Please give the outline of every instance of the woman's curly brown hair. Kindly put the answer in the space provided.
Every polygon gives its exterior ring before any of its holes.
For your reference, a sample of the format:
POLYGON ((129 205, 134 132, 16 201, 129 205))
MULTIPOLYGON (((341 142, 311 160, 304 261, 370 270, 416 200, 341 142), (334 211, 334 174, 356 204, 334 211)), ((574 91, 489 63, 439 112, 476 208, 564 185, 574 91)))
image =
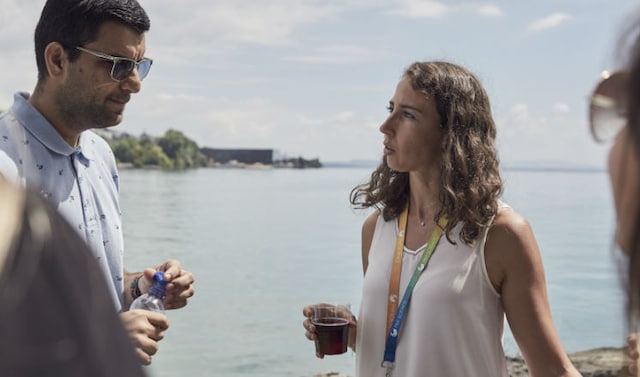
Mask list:
MULTIPOLYGON (((498 199, 502 193, 502 181, 499 171, 499 162, 495 145, 496 128, 491 111, 489 98, 479 80, 465 68, 448 62, 434 61, 413 63, 405 71, 402 77, 409 79, 414 89, 434 99, 444 132, 442 148, 441 177, 442 186, 439 193, 440 209, 433 221, 445 215, 449 220, 445 233, 451 243, 450 231, 460 222, 464 223, 460 238, 470 246, 490 225, 498 209, 498 199)), ((357 210, 372 207, 381 209, 383 218, 387 221, 398 216, 409 202, 409 174, 390 170, 384 157, 382 162, 372 174, 369 182, 355 187, 350 194, 350 202, 357 210)))

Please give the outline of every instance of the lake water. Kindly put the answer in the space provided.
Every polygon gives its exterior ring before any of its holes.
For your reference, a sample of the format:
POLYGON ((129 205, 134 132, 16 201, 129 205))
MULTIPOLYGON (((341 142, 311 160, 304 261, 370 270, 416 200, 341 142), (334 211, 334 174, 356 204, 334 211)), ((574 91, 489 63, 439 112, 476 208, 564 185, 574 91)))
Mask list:
MULTIPOLYGON (((360 229, 367 212, 351 210, 348 200, 350 188, 368 179, 370 168, 324 168, 304 170, 278 169, 271 170, 203 169, 180 172, 167 172, 148 170, 121 170, 121 201, 125 227, 126 265, 129 270, 140 270, 174 257, 196 275, 196 294, 186 308, 168 312, 171 326, 148 372, 151 377, 214 376, 310 377, 319 372, 336 371, 354 376, 354 353, 315 359, 313 343, 304 338, 301 309, 304 305, 320 301, 350 303, 357 314, 362 280, 360 256, 360 229)), ((505 181, 505 200, 530 221, 541 249, 554 321, 566 350, 570 352, 604 346, 621 346, 624 342, 621 291, 611 245, 614 218, 607 174, 603 172, 552 172, 508 171, 503 173, 505 181)), ((509 331, 505 335, 505 349, 510 356, 518 353, 509 331)))

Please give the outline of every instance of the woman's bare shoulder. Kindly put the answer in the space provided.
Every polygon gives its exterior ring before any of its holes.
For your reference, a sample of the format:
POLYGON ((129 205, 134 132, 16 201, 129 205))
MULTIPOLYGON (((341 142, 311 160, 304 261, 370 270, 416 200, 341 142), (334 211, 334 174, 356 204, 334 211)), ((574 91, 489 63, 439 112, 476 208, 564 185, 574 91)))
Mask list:
POLYGON ((527 219, 510 207, 501 207, 498 211, 492 224, 489 230, 488 238, 497 239, 508 244, 509 243, 516 242, 520 239, 529 237, 532 232, 531 227, 527 219))
POLYGON ((381 210, 377 209, 374 211, 369 215, 367 217, 363 223, 363 232, 367 230, 371 231, 371 233, 374 229, 378 219, 381 214, 381 210))

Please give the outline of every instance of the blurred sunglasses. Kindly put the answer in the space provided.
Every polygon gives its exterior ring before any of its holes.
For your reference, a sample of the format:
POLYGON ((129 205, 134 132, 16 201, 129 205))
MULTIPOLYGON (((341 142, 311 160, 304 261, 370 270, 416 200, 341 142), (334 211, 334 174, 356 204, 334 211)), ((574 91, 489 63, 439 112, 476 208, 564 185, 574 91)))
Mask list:
POLYGON ((118 57, 95 51, 82 47, 76 46, 75 48, 80 51, 90 54, 98 58, 110 61, 112 62, 112 67, 110 73, 112 79, 116 81, 121 81, 125 79, 137 68, 138 76, 141 81, 146 77, 150 70, 153 60, 146 57, 138 61, 128 58, 118 57))
POLYGON ((611 73, 604 71, 601 75, 601 79, 595 88, 589 99, 589 121, 591 133, 595 141, 602 143, 612 140, 627 123, 627 94, 628 72, 624 71, 618 71, 611 73))

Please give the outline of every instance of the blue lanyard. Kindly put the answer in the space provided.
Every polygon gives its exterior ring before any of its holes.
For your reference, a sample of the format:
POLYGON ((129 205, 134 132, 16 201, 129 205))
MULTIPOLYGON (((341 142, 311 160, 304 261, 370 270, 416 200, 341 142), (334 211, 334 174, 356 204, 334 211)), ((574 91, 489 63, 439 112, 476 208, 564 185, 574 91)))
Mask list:
MULTIPOLYGON (((382 366, 387 369, 386 376, 390 377, 394 366, 399 332, 411 298, 413 290, 418 280, 422 273, 426 268, 444 229, 448 222, 446 218, 441 218, 438 222, 436 227, 431 235, 427 245, 419 263, 416 268, 410 280, 391 324, 387 338, 382 366)), ((404 246, 404 239, 406 231, 406 221, 408 209, 406 207, 400 217, 398 233, 398 240, 393 261, 400 261, 404 246)), ((396 270, 399 275, 401 266, 396 270)), ((391 297, 395 292, 390 292, 391 297)), ((395 278, 391 276, 391 282, 395 278)), ((388 308, 388 310, 393 310, 393 308, 388 308)))

